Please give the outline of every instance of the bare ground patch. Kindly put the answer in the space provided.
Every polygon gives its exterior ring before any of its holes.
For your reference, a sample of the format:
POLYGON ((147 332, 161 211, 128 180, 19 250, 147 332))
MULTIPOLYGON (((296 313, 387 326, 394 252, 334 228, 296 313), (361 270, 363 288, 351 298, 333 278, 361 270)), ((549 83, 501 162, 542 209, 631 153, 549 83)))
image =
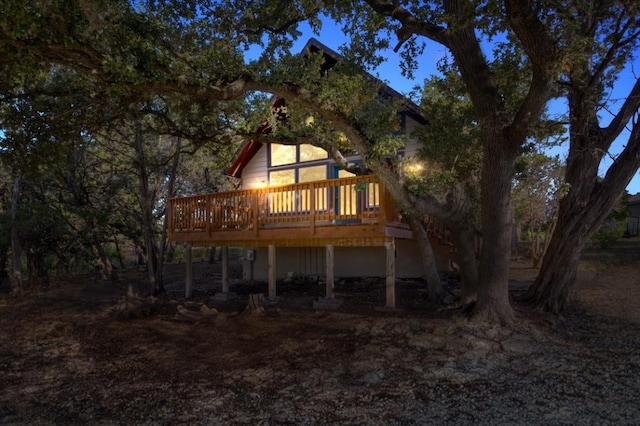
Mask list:
MULTIPOLYGON (((231 289, 239 294, 238 300, 216 304, 209 299, 218 290, 219 266, 199 263, 195 270, 195 298, 190 303, 182 299, 183 266, 172 266, 167 272, 167 293, 137 318, 118 318, 111 309, 131 283, 139 294, 145 293, 144 273, 130 270, 119 283, 94 282, 88 277, 77 277, 54 284, 52 289, 20 300, 6 294, 0 295, 0 424, 450 424, 636 424, 640 418, 636 395, 640 395, 640 285, 637 265, 606 268, 583 265, 578 290, 579 309, 562 319, 540 314, 516 306, 519 322, 510 328, 468 324, 453 310, 440 310, 425 299, 421 282, 398 282, 399 311, 376 310, 385 304, 383 283, 375 280, 343 281, 336 287, 337 295, 346 301, 338 311, 314 311, 310 303, 324 292, 321 283, 280 284, 279 289, 283 299, 260 316, 232 315, 241 311, 249 293, 265 290, 262 283, 234 283, 231 289), (177 304, 194 310, 203 302, 229 316, 196 323, 175 316, 177 304)), ((524 264, 514 264, 512 271, 514 288, 521 288, 535 273, 524 264)))

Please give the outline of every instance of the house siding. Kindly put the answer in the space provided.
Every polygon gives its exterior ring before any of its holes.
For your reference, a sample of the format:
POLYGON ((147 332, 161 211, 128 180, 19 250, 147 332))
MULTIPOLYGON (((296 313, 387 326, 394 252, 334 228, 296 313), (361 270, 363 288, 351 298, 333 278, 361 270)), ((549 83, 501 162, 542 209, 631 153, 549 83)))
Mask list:
POLYGON ((406 137, 407 135, 408 140, 407 144, 404 150, 404 154, 405 158, 413 157, 416 156, 418 148, 418 143, 415 138, 411 137, 411 133, 417 128, 423 126, 409 116, 405 116, 404 121, 405 128, 404 129, 406 137))
POLYGON ((629 217, 626 225, 625 236, 631 237, 640 236, 640 192, 630 197, 628 201, 629 217))
POLYGON ((263 146, 255 155, 242 171, 242 189, 252 189, 264 187, 268 184, 267 151, 263 146))

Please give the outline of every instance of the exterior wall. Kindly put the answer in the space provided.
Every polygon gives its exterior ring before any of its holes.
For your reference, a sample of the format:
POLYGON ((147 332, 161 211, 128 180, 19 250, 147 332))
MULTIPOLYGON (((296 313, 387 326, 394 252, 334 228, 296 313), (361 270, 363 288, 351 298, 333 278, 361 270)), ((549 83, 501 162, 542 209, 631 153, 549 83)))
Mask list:
POLYGON ((405 158, 412 157, 417 154, 418 145, 416 139, 410 137, 412 132, 417 128, 423 126, 409 116, 405 116, 404 120, 405 124, 405 134, 409 137, 407 145, 404 150, 405 158))
POLYGON ((640 236, 640 192, 630 197, 628 201, 629 217, 626 226, 625 235, 631 237, 640 236))
POLYGON ((267 186, 269 181, 268 177, 267 162, 267 150, 264 145, 254 156, 248 164, 247 164, 242 171, 242 189, 250 189, 259 188, 267 186))
MULTIPOLYGON (((335 261, 334 270, 335 278, 362 277, 384 277, 386 273, 386 253, 384 247, 334 247, 334 254, 335 261)), ((276 273, 277 279, 285 279, 290 271, 294 276, 303 275, 315 275, 321 277, 326 276, 325 247, 292 248, 288 247, 276 247, 276 273)), ((398 240, 396 242, 396 277, 401 278, 415 278, 424 276, 419 251, 414 240, 398 240)), ((244 261, 244 278, 264 281, 268 280, 268 261, 267 248, 250 249, 255 252, 254 261, 244 261)), ((444 260, 439 260, 438 264, 444 269, 448 269, 448 263, 444 260)))
POLYGON ((632 217, 640 217, 640 197, 636 199, 635 200, 631 202, 630 201, 628 206, 631 218, 632 217))

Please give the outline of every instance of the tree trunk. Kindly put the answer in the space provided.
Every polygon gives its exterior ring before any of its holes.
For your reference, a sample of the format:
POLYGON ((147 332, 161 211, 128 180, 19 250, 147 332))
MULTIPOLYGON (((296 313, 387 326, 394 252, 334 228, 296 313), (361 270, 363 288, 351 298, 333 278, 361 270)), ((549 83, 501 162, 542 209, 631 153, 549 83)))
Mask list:
POLYGON ((29 279, 33 285, 39 283, 43 289, 48 289, 50 282, 45 260, 45 254, 41 247, 26 249, 28 273, 29 279))
POLYGON ((435 301, 439 300, 442 296, 442 287, 439 274, 437 268, 435 257, 427 232, 422 221, 412 214, 408 214, 404 216, 412 230, 420 251, 425 276, 427 283, 427 289, 430 300, 435 301))
POLYGON ((476 249, 476 229, 463 223, 447 223, 452 235, 456 249, 462 289, 461 304, 466 305, 477 300, 478 280, 478 259, 476 249))
POLYGON ((141 125, 138 119, 135 125, 135 147, 137 158, 139 189, 138 197, 142 215, 142 224, 146 248, 147 266, 151 294, 159 294, 164 292, 164 288, 161 281, 157 281, 157 276, 155 271, 157 254, 155 249, 156 245, 155 231, 153 224, 152 201, 150 196, 148 176, 146 169, 146 162, 143 143, 143 137, 141 125))
POLYGON ((264 294, 260 293, 250 294, 248 303, 245 309, 242 313, 243 316, 248 316, 262 314, 265 312, 264 294))
POLYGON ((538 227, 536 231, 534 244, 532 244, 531 252, 532 260, 532 267, 535 269, 539 269, 544 257, 548 251, 551 240, 551 236, 554 234, 558 219, 557 214, 554 214, 550 223, 547 228, 543 239, 543 232, 542 227, 538 227))
POLYGON ((97 236, 94 236, 94 247, 100 259, 100 261, 104 270, 104 273, 107 278, 112 281, 118 281, 119 277, 117 272, 111 263, 109 259, 102 243, 98 240, 97 236))
POLYGON ((478 299, 472 314, 472 320, 496 322, 505 325, 513 322, 514 316, 509 300, 509 291, 508 293, 512 232, 513 228, 511 202, 511 185, 513 174, 513 167, 517 154, 515 150, 511 153, 506 147, 508 142, 504 140, 499 140, 492 144, 485 145, 481 185, 482 207, 481 219, 483 238, 478 279, 478 299))
POLYGON ((540 310, 560 313, 570 306, 581 253, 591 236, 596 233, 624 192, 626 187, 640 166, 640 125, 634 121, 630 137, 623 151, 613 163, 603 178, 597 176, 602 157, 606 151, 605 146, 601 139, 602 132, 594 128, 594 124, 588 120, 588 114, 584 113, 586 107, 578 101, 582 98, 570 96, 571 115, 573 119, 571 126, 571 145, 565 173, 565 180, 569 187, 568 193, 560 202, 557 223, 553 233, 538 276, 523 298, 540 310))
MULTIPOLYGON (((577 233, 561 236, 565 232, 557 232, 553 236, 547 252, 543 259, 543 265, 534 283, 524 296, 524 300, 529 302, 538 309, 558 313, 565 310, 569 305, 572 298, 572 290, 575 282, 580 255, 585 243, 584 239, 577 233)), ((562 227, 562 223, 558 224, 562 227)))
POLYGON ((574 285, 576 280, 578 265, 582 251, 589 240, 598 230, 618 200, 627 184, 628 180, 620 182, 615 186, 600 187, 597 183, 597 166, 592 172, 593 179, 573 182, 569 194, 562 200, 556 226, 543 259, 539 274, 536 279, 523 298, 537 309, 556 313, 561 313, 571 306, 574 285), (591 196, 585 195, 590 192, 591 196))
POLYGON ((162 228, 162 232, 159 247, 159 251, 157 259, 156 276, 156 282, 161 284, 159 285, 163 288, 163 274, 162 276, 164 261, 164 249, 167 244, 168 212, 168 200, 175 195, 174 192, 175 182, 180 159, 180 154, 182 142, 182 138, 177 138, 176 143, 175 152, 171 169, 170 171, 165 204, 165 213, 162 228))
POLYGON ((11 230, 12 267, 13 272, 12 279, 12 290, 16 293, 23 295, 23 285, 21 273, 21 251, 16 219, 17 215, 18 204, 21 185, 21 177, 17 176, 14 181, 11 206, 11 217, 12 221, 11 230))
POLYGON ((118 239, 116 235, 114 235, 113 238, 119 265, 120 265, 121 270, 125 268, 124 260, 122 252, 118 239))
POLYGON ((0 287, 1 287, 6 284, 10 284, 10 279, 6 269, 8 262, 8 251, 4 250, 5 249, 0 249, 0 287))

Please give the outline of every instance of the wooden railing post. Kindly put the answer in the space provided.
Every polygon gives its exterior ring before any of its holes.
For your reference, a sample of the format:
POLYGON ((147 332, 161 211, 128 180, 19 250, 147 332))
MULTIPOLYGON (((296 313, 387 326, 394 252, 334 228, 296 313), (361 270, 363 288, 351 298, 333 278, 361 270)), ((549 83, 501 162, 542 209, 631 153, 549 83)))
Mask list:
POLYGON ((211 235, 211 222, 210 218, 211 212, 211 197, 212 196, 209 195, 205 196, 205 228, 207 235, 211 235))
POLYGON ((385 195, 386 193, 386 188, 381 181, 378 186, 379 193, 378 195, 379 199, 378 218, 379 221, 378 226, 380 230, 384 230, 384 227, 387 221, 386 208, 386 204, 387 200, 385 195))
POLYGON ((256 190, 257 191, 252 192, 252 209, 253 213, 252 218, 252 223, 254 235, 257 237, 258 236, 259 218, 260 211, 259 210, 259 203, 260 191, 256 190))
POLYGON ((309 211, 310 231, 311 235, 315 235, 315 215, 316 201, 316 197, 318 193, 315 183, 311 183, 309 190, 310 191, 309 195, 310 201, 309 211))

